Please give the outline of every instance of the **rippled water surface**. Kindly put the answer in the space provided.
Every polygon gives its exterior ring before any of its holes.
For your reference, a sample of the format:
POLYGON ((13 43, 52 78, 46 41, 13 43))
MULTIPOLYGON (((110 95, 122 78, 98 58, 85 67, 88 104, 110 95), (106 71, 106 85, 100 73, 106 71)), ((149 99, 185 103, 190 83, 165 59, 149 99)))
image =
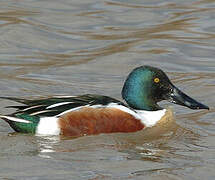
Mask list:
MULTIPOLYGON (((163 102, 163 106, 171 106, 175 114, 175 119, 143 133, 98 135, 71 139, 56 137, 38 137, 14 133, 7 123, 0 121, 0 179, 17 179, 30 180, 63 179, 84 180, 117 179, 178 180, 182 179, 193 180, 208 180, 215 179, 215 117, 215 0, 183 0, 179 1, 169 0, 98 0, 72 0, 44 0, 0 1, 0 88, 1 96, 36 98, 63 94, 72 95, 91 93, 105 94, 116 98, 121 99, 120 91, 127 74, 135 67, 145 64, 160 67, 166 72, 177 86, 200 101, 210 106, 210 111, 205 110, 197 111, 163 102)), ((1 113, 10 113, 11 110, 3 108, 14 103, 1 100, 1 113)))

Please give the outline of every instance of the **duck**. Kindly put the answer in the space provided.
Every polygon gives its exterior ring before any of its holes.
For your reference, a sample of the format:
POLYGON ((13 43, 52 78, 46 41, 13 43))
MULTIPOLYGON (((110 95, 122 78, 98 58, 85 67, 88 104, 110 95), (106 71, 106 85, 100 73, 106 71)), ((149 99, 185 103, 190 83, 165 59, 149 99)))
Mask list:
POLYGON ((16 110, 13 114, 5 115, 0 114, 0 118, 6 121, 16 132, 25 133, 29 133, 39 135, 58 135, 78 137, 88 135, 94 135, 104 133, 130 133, 140 131, 152 127, 162 119, 167 111, 167 109, 160 107, 157 103, 163 100, 167 100, 173 103, 193 109, 205 109, 209 110, 209 107, 195 100, 184 93, 175 86, 173 84, 168 77, 165 72, 158 68, 150 66, 143 65, 132 70, 125 81, 121 94, 124 102, 108 96, 93 94, 89 94, 74 96, 57 96, 33 100, 11 97, 0 97, 3 99, 8 99, 22 104, 20 105, 6 107, 9 108, 15 108, 16 110))

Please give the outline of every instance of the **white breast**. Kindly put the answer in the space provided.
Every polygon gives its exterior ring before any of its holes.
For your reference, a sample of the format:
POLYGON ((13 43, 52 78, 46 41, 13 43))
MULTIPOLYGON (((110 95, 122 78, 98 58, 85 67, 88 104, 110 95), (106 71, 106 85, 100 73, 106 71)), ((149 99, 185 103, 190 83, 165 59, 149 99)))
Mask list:
POLYGON ((141 118, 141 122, 147 127, 151 127, 155 125, 165 114, 166 113, 166 109, 161 109, 163 110, 151 111, 138 110, 137 113, 141 118))

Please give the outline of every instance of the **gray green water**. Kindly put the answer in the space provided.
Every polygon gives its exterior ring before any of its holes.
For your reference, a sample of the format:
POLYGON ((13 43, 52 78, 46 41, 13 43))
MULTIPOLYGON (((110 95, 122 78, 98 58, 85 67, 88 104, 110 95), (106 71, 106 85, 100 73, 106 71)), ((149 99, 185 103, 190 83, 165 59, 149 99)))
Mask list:
MULTIPOLYGON (((145 64, 159 67, 166 71, 175 84, 182 90, 211 107, 211 111, 195 111, 167 103, 163 103, 164 106, 171 106, 175 113, 175 120, 166 127, 160 127, 152 133, 148 132, 146 136, 122 134, 101 135, 70 139, 61 139, 57 137, 37 137, 29 135, 17 134, 4 122, 0 120, 0 179, 11 180, 38 180, 61 179, 84 180, 117 179, 178 180, 182 179, 193 180, 210 180, 215 179, 215 107, 215 1, 211 0, 183 0, 179 1, 169 0, 104 0, 72 0, 45 0, 41 1, 35 0, 10 1, 0 1, 0 88, 1 96, 11 96, 33 98, 63 94, 68 95, 74 95, 88 93, 95 93, 107 95, 120 99, 120 91, 127 74, 135 67, 145 64)), ((1 100, 0 109, 1 114, 12 112, 3 107, 14 104, 12 102, 1 100)))

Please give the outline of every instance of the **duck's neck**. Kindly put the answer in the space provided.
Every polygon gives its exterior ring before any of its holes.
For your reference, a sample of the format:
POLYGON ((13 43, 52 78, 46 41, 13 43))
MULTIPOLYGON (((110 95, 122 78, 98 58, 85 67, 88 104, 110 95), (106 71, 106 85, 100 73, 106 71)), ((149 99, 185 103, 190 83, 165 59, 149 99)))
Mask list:
POLYGON ((135 109, 139 110, 154 111, 160 110, 163 109, 159 106, 153 101, 147 98, 145 95, 141 94, 137 94, 136 90, 134 89, 133 88, 133 93, 129 93, 127 94, 126 92, 122 93, 122 96, 125 101, 126 101, 129 106, 135 109))

